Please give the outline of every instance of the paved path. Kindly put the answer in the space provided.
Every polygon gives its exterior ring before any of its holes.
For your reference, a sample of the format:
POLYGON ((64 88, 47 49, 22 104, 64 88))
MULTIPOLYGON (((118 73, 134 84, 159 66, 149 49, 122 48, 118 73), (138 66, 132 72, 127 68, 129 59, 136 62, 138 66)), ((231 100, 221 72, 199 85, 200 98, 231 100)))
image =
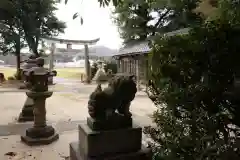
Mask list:
MULTIPOLYGON (((89 95, 83 94, 69 93, 71 92, 65 93, 58 92, 53 94, 53 96, 47 99, 46 103, 47 109, 47 118, 50 123, 61 121, 75 121, 84 120, 88 116, 87 109, 87 103, 89 95)), ((15 93, 11 92, 0 92, 0 103, 1 101, 0 110, 2 115, 0 125, 15 124, 18 122, 16 120, 21 110, 23 105, 26 98, 25 93, 19 92, 15 93)), ((144 96, 137 96, 132 103, 131 109, 134 115, 141 123, 146 124, 150 124, 150 120, 149 116, 156 108, 147 97, 143 95, 144 96)))
MULTIPOLYGON (((1 113, 0 130, 0 142, 1 146, 0 155, 0 159, 3 160, 10 158, 8 156, 4 156, 4 154, 11 151, 17 153, 17 155, 11 158, 17 160, 23 159, 21 160, 44 160, 48 159, 55 160, 61 160, 68 159, 69 151, 69 143, 77 140, 77 125, 81 122, 85 120, 88 115, 87 112, 87 103, 89 94, 95 89, 96 85, 86 85, 76 82, 72 82, 68 84, 60 83, 53 87, 56 91, 51 98, 47 99, 46 106, 47 104, 47 117, 48 123, 52 124, 60 134, 60 140, 52 144, 47 146, 35 147, 29 147, 21 143, 19 135, 24 133, 25 129, 32 125, 32 123, 18 123, 16 120, 21 110, 25 100, 26 96, 24 92, 14 92, 14 90, 8 89, 10 91, 6 93, 6 88, 0 88, 0 109, 1 113)), ((142 126, 150 125, 151 121, 150 117, 149 117, 156 108, 144 93, 138 93, 135 99, 132 103, 131 109, 133 114, 133 118, 136 123, 142 126)))

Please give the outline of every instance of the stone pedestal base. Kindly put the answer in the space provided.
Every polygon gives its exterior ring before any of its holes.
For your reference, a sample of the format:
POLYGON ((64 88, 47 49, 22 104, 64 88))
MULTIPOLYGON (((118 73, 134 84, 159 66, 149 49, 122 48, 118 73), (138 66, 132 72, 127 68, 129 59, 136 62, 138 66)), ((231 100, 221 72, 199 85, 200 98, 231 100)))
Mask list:
MULTIPOLYGON (((70 143, 70 160, 103 160, 151 160, 152 158, 151 154, 151 150, 144 147, 143 146, 141 150, 134 152, 126 153, 111 155, 103 157, 84 157, 82 153, 80 151, 79 146, 81 142, 72 142, 74 143, 70 143)), ((113 143, 112 145, 114 145, 113 143)))
POLYGON ((26 144, 31 146, 36 145, 46 145, 51 143, 59 139, 59 135, 55 132, 55 129, 51 126, 45 126, 47 127, 35 128, 35 127, 27 129, 25 135, 21 136, 21 140, 26 143, 26 144))
POLYGON ((105 130, 112 130, 122 128, 131 128, 132 126, 132 119, 131 117, 127 117, 127 118, 123 116, 116 114, 114 117, 109 119, 110 120, 102 121, 97 121, 90 117, 87 118, 87 124, 90 128, 91 129, 96 131, 97 129, 98 131, 105 130))
POLYGON ((95 131, 90 128, 86 123, 81 123, 79 126, 79 141, 76 143, 70 143, 70 154, 71 160, 103 160, 101 159, 108 160, 143 160, 147 160, 146 157, 148 157, 150 152, 146 149, 142 149, 142 128, 137 126, 130 127, 126 128, 110 130, 95 131))
POLYGON ((18 123, 19 122, 34 121, 34 113, 33 115, 34 104, 33 100, 30 98, 28 96, 25 102, 21 112, 18 119, 18 123))

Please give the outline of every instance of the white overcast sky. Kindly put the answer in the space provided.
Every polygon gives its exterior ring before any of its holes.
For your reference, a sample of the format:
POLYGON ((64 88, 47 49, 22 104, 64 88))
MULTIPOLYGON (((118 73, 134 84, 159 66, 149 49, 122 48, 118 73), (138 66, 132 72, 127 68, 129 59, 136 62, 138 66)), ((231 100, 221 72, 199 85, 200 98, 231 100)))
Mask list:
MULTIPOLYGON (((111 17, 111 10, 109 7, 105 8, 100 8, 99 4, 97 0, 69 0, 67 6, 63 3, 58 5, 58 10, 56 14, 59 19, 66 22, 67 26, 65 30, 65 34, 58 36, 61 38, 77 40, 80 39, 84 39, 88 40, 92 39, 101 38, 97 45, 103 45, 110 48, 115 49, 120 49, 122 40, 119 38, 119 34, 117 28, 113 23, 111 17), (79 18, 74 20, 72 18, 74 13, 79 12, 82 17, 83 17, 84 21, 83 25, 81 26, 79 18)), ((73 48, 82 48, 82 46, 73 46, 73 48)), ((59 43, 58 47, 67 47, 64 45, 60 45, 59 43)))

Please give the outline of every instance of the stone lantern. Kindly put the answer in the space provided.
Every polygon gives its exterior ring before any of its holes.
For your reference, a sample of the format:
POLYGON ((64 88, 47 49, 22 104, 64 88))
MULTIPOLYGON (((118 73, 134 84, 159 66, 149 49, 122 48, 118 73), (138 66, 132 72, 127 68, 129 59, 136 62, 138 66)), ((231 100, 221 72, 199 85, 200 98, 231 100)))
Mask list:
POLYGON ((48 126, 46 123, 46 108, 45 103, 46 99, 52 96, 53 92, 48 91, 48 79, 50 72, 46 69, 42 67, 44 63, 44 59, 40 58, 37 61, 38 67, 34 67, 26 73, 28 80, 31 84, 31 86, 30 91, 26 92, 27 96, 32 99, 34 103, 33 107, 34 107, 33 111, 34 117, 34 123, 33 127, 27 129, 25 135, 21 136, 21 140, 29 145, 49 144, 50 143, 58 139, 60 135, 56 134, 55 130, 52 126, 48 126))
MULTIPOLYGON (((22 69, 23 74, 22 76, 24 79, 24 84, 20 86, 20 89, 30 89, 32 88, 31 83, 35 83, 29 81, 36 81, 28 79, 32 76, 29 76, 29 73, 34 69, 38 68, 37 70, 39 71, 40 70, 39 68, 41 68, 45 71, 48 71, 43 67, 44 65, 44 59, 40 57, 38 58, 37 58, 34 56, 30 56, 28 60, 26 62, 22 69)), ((19 122, 33 121, 34 120, 33 109, 34 102, 33 101, 31 98, 27 97, 21 112, 19 116, 18 121, 19 122)), ((57 73, 54 69, 53 71, 49 72, 48 77, 48 85, 53 84, 53 77, 57 75, 57 73)))
MULTIPOLYGON (((24 82, 22 85, 20 85, 19 89, 29 89, 31 86, 30 82, 28 82, 28 77, 26 75, 30 69, 31 70, 33 67, 37 67, 36 60, 36 56, 32 55, 31 55, 28 60, 22 62, 24 62, 24 63, 21 68, 22 75, 21 76, 24 82)), ((34 117, 33 112, 33 100, 30 98, 28 96, 25 102, 21 112, 18 118, 18 122, 20 122, 33 121, 34 117)))

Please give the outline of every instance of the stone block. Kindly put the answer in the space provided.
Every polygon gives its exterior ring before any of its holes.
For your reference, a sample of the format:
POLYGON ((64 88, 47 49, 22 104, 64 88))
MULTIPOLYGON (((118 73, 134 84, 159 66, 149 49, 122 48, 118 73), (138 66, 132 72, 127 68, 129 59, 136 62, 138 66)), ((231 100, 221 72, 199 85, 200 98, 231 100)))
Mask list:
POLYGON ((46 145, 50 144, 55 141, 59 139, 59 135, 57 133, 53 133, 55 134, 49 137, 43 138, 32 138, 25 135, 23 136, 21 136, 21 141, 22 141, 28 145, 30 146, 41 145, 46 145))
MULTIPOLYGON (((72 142, 74 143, 70 143, 70 160, 151 160, 152 158, 151 150, 142 146, 143 147, 139 150, 135 152, 125 153, 119 154, 115 154, 106 156, 92 157, 82 154, 79 148, 79 142, 72 142)), ((112 145, 114 145, 113 143, 112 145)))
POLYGON ((142 135, 142 128, 137 126, 122 129, 103 131, 92 131, 86 123, 81 123, 79 126, 79 142, 80 140, 79 146, 80 152, 91 157, 96 157, 104 155, 123 153, 130 152, 136 152, 141 149, 142 135))
POLYGON ((93 130, 107 130, 120 129, 132 127, 132 119, 131 117, 127 118, 123 116, 117 115, 115 116, 113 117, 115 118, 111 118, 108 120, 102 121, 104 120, 98 121, 90 117, 87 118, 87 125, 93 130))

